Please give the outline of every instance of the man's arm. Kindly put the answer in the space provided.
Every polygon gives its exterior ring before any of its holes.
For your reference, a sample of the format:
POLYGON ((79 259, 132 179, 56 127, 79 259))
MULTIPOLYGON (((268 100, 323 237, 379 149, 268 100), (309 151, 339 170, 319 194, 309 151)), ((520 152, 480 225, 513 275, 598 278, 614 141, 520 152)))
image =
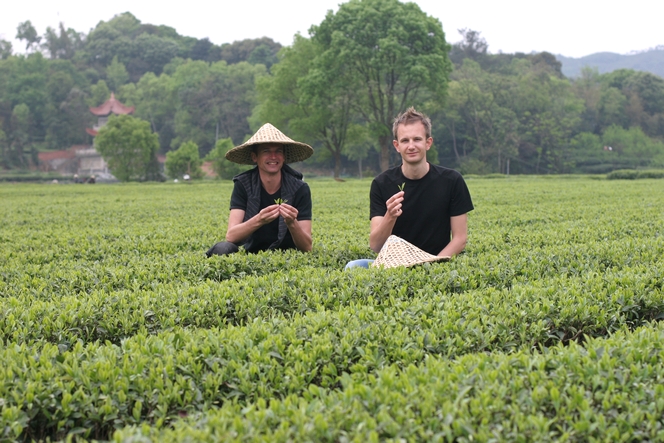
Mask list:
POLYGON ((458 216, 454 216, 450 218, 451 228, 451 234, 452 238, 450 242, 437 256, 442 256, 451 257, 461 252, 465 248, 467 240, 467 214, 463 214, 458 216))
POLYGON ((400 191, 388 199, 386 203, 387 210, 384 216, 375 216, 371 219, 370 230, 370 247, 374 252, 378 253, 391 233, 398 217, 402 214, 402 205, 404 192, 400 191))
POLYGON ((297 249, 304 252, 310 252, 312 249, 312 233, 311 235, 312 224, 312 220, 297 220, 298 212, 297 208, 287 204, 280 204, 280 213, 285 222, 297 249))
POLYGON ((245 211, 241 209, 231 209, 228 222, 228 226, 226 236, 226 241, 238 244, 242 243, 246 239, 254 232, 260 228, 276 219, 280 215, 279 206, 275 204, 267 207, 262 210, 255 216, 243 223, 245 211))

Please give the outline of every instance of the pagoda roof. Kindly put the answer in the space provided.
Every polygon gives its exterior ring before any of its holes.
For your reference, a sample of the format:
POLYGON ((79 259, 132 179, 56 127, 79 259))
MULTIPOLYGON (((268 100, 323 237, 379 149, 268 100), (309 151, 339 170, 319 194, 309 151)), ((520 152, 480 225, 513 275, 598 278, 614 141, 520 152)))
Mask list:
POLYGON ((106 102, 101 105, 97 107, 90 107, 90 112, 97 116, 107 116, 112 113, 118 115, 130 114, 134 112, 135 107, 131 106, 126 106, 119 101, 115 97, 113 92, 110 97, 106 102))

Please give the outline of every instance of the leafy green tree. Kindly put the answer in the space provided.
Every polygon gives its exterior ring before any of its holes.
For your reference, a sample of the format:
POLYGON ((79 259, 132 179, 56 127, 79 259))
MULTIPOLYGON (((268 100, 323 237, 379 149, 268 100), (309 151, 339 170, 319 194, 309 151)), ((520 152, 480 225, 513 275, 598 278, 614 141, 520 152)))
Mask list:
POLYGON ((157 135, 151 132, 149 122, 127 115, 112 115, 105 126, 100 129, 95 139, 95 146, 97 150, 108 164, 113 175, 121 181, 138 180, 144 180, 154 178, 154 166, 156 162, 156 154, 159 148, 159 143, 157 135))
POLYGON ((62 21, 59 25, 59 35, 53 28, 48 27, 43 37, 44 42, 42 46, 49 54, 51 59, 72 59, 77 51, 83 47, 83 34, 77 32, 71 28, 65 29, 62 21))
POLYGON ((0 166, 3 169, 11 169, 12 166, 11 161, 11 153, 9 148, 9 144, 5 132, 0 128, 0 166))
POLYGON ((111 91, 119 91, 120 87, 125 84, 129 80, 129 76, 124 64, 119 62, 117 56, 115 56, 110 64, 107 68, 106 72, 107 72, 108 85, 111 91))
POLYGON ((226 61, 229 64, 234 64, 244 61, 266 64, 269 69, 267 63, 275 60, 276 55, 281 48, 280 44, 267 37, 256 39, 246 39, 225 44, 221 46, 218 60, 226 61))
POLYGON ((13 48, 11 42, 4 40, 0 39, 0 60, 6 59, 10 57, 13 53, 13 48))
POLYGON ((464 164, 466 170, 472 169, 474 174, 479 170, 493 172, 504 172, 507 159, 517 157, 517 136, 518 118, 509 106, 509 91, 514 89, 514 79, 503 75, 495 74, 482 70, 479 64, 467 57, 458 69, 453 72, 448 91, 447 105, 440 114, 444 129, 439 139, 448 149, 445 158, 453 157, 458 165, 464 164), (469 163, 471 156, 474 161, 469 163))
POLYGON ((132 49, 131 58, 127 63, 132 79, 136 82, 146 72, 152 72, 157 75, 161 74, 164 66, 179 53, 179 48, 176 42, 169 38, 165 38, 154 35, 144 33, 135 38, 132 44, 132 49))
POLYGON ((514 110, 519 121, 518 134, 519 159, 524 168, 521 172, 548 173, 568 173, 573 166, 570 162, 569 141, 580 122, 580 116, 583 109, 583 102, 575 96, 568 80, 559 78, 554 69, 550 68, 542 69, 543 65, 533 65, 529 59, 515 60, 514 67, 517 77, 514 89, 509 91, 509 108, 514 110))
POLYGON ((201 168, 202 162, 200 158, 198 146, 193 142, 184 142, 177 150, 171 151, 166 154, 166 159, 165 166, 167 175, 171 178, 177 178, 187 174, 193 179, 203 178, 203 172, 201 168))
POLYGON ((595 132, 600 133, 606 128, 614 125, 618 125, 624 127, 628 126, 628 116, 626 112, 628 105, 628 98, 618 89, 614 87, 603 85, 600 94, 598 106, 598 126, 595 132))
POLYGON ((293 137, 324 146, 334 158, 334 177, 340 177, 342 155, 349 136, 355 133, 348 129, 358 125, 352 117, 352 103, 355 98, 354 77, 348 74, 342 66, 337 66, 338 60, 326 57, 315 42, 297 35, 291 48, 284 48, 281 53, 281 61, 273 67, 273 76, 261 78, 257 86, 261 97, 261 104, 257 109, 260 121, 269 121, 281 128, 288 128, 288 133, 293 137))
MULTIPOLYGON (((56 109, 49 99, 48 83, 49 67, 49 60, 43 57, 41 53, 37 52, 27 56, 13 57, 2 62, 0 70, 0 113, 0 125, 8 125, 11 119, 11 114, 17 105, 24 104, 29 108, 30 118, 30 139, 41 142, 45 135, 45 130, 49 121, 56 109)), ((11 130, 5 126, 6 133, 10 136, 11 130)))
POLYGON ((205 158, 206 161, 210 161, 212 163, 212 167, 218 178, 223 179, 230 180, 236 175, 251 168, 251 166, 238 164, 228 161, 225 157, 226 152, 227 152, 234 147, 233 141, 229 138, 220 139, 216 142, 215 146, 208 154, 205 158))
POLYGON ((650 138, 638 127, 632 127, 627 129, 614 125, 606 129, 602 136, 602 140, 605 146, 610 146, 614 155, 618 157, 623 167, 634 168, 639 168, 648 167, 651 163, 653 159, 664 152, 664 143, 650 138))
POLYGON ((466 28, 458 30, 459 34, 463 37, 461 41, 451 45, 450 54, 450 60, 457 66, 462 66, 464 59, 470 59, 481 64, 487 57, 488 45, 487 41, 482 37, 480 32, 466 28))
POLYGON ((16 39, 23 40, 26 42, 26 51, 33 50, 37 49, 41 40, 41 38, 32 24, 30 20, 20 23, 17 29, 16 39))
POLYGON ((210 60, 210 52, 214 46, 214 45, 207 37, 202 39, 197 40, 190 50, 188 57, 193 60, 214 61, 218 60, 210 60))
POLYGON ((335 65, 355 78, 358 88, 356 92, 357 99, 354 109, 369 126, 380 150, 380 166, 382 171, 390 167, 390 156, 394 150, 392 143, 392 122, 396 115, 411 105, 418 106, 429 99, 444 101, 451 65, 447 54, 449 50, 440 20, 426 15, 415 3, 402 3, 397 0, 352 0, 340 5, 336 15, 331 10, 319 26, 313 26, 310 31, 313 40, 323 48, 325 59, 335 60, 335 65))
POLYGON ((170 76, 163 73, 157 77, 153 72, 147 72, 136 84, 130 83, 122 87, 120 91, 120 96, 124 103, 136 107, 134 115, 139 118, 149 121, 153 131, 159 135, 161 152, 166 152, 171 147, 171 142, 175 136, 174 123, 174 116, 176 112, 177 99, 174 79, 170 76))
POLYGON ((111 92, 104 80, 99 80, 96 85, 91 86, 91 94, 87 102, 89 106, 94 107, 100 106, 103 103, 110 98, 110 94, 111 92))
POLYGON ((15 165, 22 168, 27 168, 32 164, 30 155, 30 151, 34 148, 31 142, 30 131, 30 109, 26 104, 22 103, 15 106, 12 113, 11 120, 10 147, 11 147, 10 156, 10 162, 15 165))
POLYGON ((174 91, 177 97, 176 110, 174 118, 175 137, 171 142, 171 146, 177 146, 185 141, 194 141, 201 149, 203 153, 209 152, 219 138, 230 138, 240 141, 252 132, 247 120, 256 104, 255 83, 257 78, 267 74, 264 65, 252 65, 246 62, 229 65, 223 61, 211 64, 200 61, 191 61, 177 67, 173 75, 174 91))
POLYGON ((571 80, 575 95, 584 101, 584 109, 582 113, 579 128, 580 132, 588 132, 599 133, 600 102, 602 95, 602 86, 599 73, 597 68, 585 67, 581 70, 581 74, 578 78, 571 80))

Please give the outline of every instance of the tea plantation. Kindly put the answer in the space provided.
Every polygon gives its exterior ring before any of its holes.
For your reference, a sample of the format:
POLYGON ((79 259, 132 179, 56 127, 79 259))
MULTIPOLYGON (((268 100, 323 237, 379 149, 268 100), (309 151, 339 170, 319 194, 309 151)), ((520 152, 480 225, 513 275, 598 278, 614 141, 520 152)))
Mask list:
POLYGON ((664 441, 664 180, 610 180, 576 177, 467 178, 476 209, 469 214, 469 243, 465 252, 449 261, 404 269, 342 270, 347 260, 375 257, 368 247, 368 199, 370 180, 312 179, 314 251, 308 254, 290 251, 205 258, 207 248, 224 237, 232 184, 228 182, 93 185, 2 184, 0 191, 0 441, 237 442, 371 442, 375 441, 478 442, 605 442, 664 441))

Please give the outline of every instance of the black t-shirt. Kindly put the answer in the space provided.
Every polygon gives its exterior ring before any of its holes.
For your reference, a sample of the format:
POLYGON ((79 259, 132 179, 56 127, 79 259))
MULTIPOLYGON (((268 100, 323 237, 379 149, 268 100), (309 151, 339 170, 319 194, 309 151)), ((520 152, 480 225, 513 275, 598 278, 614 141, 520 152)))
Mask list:
POLYGON ((375 177, 371 185, 370 200, 370 218, 377 216, 384 216, 387 210, 386 201, 399 191, 399 186, 405 183, 402 215, 398 217, 391 234, 398 236, 431 254, 438 255, 451 240, 451 217, 464 214, 474 209, 469 191, 461 174, 452 169, 430 164, 430 171, 420 180, 412 180, 405 178, 399 166, 388 170, 375 177))
MULTIPOLYGON (((263 226, 254 232, 246 241, 244 245, 247 252, 253 253, 269 249, 270 245, 276 241, 278 236, 279 217, 272 222, 263 226)), ((312 206, 310 190, 308 184, 304 183, 296 192, 292 202, 286 202, 298 210, 297 220, 312 220, 312 206)), ((230 209, 240 209, 246 211, 247 205, 247 193, 243 185, 236 180, 231 197, 230 209)), ((261 196, 260 209, 270 206, 275 204, 275 199, 281 198, 281 188, 273 195, 269 195, 261 185, 261 196)), ((285 249, 296 248, 289 230, 287 231, 284 239, 278 249, 285 249)))

